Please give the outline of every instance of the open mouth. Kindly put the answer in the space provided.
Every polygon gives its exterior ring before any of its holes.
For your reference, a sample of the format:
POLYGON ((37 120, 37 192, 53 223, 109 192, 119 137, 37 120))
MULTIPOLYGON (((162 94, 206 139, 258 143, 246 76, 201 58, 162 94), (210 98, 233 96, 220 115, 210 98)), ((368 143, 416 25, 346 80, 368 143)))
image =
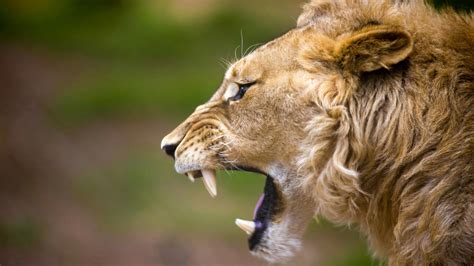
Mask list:
MULTIPOLYGON (((253 214, 253 220, 250 221, 239 219, 234 220, 236 225, 249 235, 248 242, 249 248, 253 252, 260 243, 270 225, 271 222, 274 221, 283 210, 283 199, 277 185, 272 177, 266 174, 266 180, 263 193, 257 202, 253 214)), ((217 197, 217 191, 215 170, 199 170, 186 173, 186 174, 194 183, 195 178, 203 177, 203 182, 211 197, 217 197)), ((261 173, 260 171, 248 170, 251 172, 256 172, 261 173)), ((240 171, 243 168, 239 168, 240 171)))

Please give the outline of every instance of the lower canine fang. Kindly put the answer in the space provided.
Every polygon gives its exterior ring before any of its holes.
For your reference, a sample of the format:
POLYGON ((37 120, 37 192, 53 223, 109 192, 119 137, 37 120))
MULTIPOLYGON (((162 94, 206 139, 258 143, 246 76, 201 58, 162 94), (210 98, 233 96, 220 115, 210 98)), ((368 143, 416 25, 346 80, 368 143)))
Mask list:
POLYGON ((256 225, 255 224, 253 221, 248 221, 240 219, 236 219, 235 222, 236 225, 245 232, 249 235, 253 234, 253 233, 255 230, 256 225))

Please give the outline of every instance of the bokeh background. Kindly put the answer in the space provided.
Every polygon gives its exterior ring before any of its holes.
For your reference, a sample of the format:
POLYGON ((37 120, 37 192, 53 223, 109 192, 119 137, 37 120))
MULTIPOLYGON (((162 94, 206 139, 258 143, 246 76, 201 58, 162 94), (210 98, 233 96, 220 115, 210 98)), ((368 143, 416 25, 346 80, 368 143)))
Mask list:
MULTIPOLYGON (((251 218, 253 208, 263 188, 264 177, 254 174, 220 172, 218 180, 219 196, 213 201, 199 179, 194 184, 174 172, 173 162, 160 151, 161 138, 194 110, 195 106, 209 98, 221 81, 227 61, 232 61, 247 49, 276 37, 294 26, 303 0, 137 0, 1 0, 0 5, 0 265, 266 265, 249 254, 245 234, 234 225, 234 218, 251 218)), ((364 240, 355 230, 334 226, 323 220, 312 223, 306 236, 304 251, 289 265, 374 265, 379 263, 371 259, 364 240)), ((450 1, 458 8, 469 9, 473 4, 450 1)), ((436 2, 440 6, 447 2, 436 2)))

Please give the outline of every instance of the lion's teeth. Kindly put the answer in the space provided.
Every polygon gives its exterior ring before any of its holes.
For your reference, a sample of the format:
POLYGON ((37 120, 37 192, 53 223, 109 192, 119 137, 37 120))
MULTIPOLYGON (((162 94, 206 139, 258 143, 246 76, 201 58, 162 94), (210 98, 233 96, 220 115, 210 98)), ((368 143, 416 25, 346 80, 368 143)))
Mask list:
POLYGON ((217 195, 216 176, 215 178, 216 173, 215 170, 204 170, 200 171, 202 172, 204 184, 211 197, 216 197, 217 195))
POLYGON ((186 174, 191 182, 195 182, 195 178, 192 172, 190 172, 186 173, 186 174))
POLYGON ((248 221, 240 219, 236 219, 235 222, 236 225, 245 232, 249 235, 253 234, 253 233, 255 230, 255 222, 251 221, 248 221))

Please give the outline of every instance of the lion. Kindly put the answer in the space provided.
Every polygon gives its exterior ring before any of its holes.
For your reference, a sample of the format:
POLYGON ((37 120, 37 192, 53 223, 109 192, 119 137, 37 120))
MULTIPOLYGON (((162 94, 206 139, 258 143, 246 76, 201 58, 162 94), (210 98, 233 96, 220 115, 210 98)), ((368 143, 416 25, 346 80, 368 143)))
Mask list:
POLYGON ((296 27, 233 63, 226 72, 223 82, 208 102, 202 105, 162 141, 162 149, 175 159, 176 172, 187 175, 191 180, 202 176, 205 186, 213 197, 217 195, 216 170, 236 170, 256 172, 266 176, 264 192, 257 204, 252 221, 237 219, 235 223, 249 235, 248 244, 252 253, 270 262, 285 262, 301 248, 301 238, 309 222, 316 216, 321 216, 337 224, 356 225, 367 238, 374 255, 391 265, 472 265, 474 259, 474 14, 460 14, 450 9, 437 11, 422 1, 356 0, 313 0, 304 6, 296 27))

